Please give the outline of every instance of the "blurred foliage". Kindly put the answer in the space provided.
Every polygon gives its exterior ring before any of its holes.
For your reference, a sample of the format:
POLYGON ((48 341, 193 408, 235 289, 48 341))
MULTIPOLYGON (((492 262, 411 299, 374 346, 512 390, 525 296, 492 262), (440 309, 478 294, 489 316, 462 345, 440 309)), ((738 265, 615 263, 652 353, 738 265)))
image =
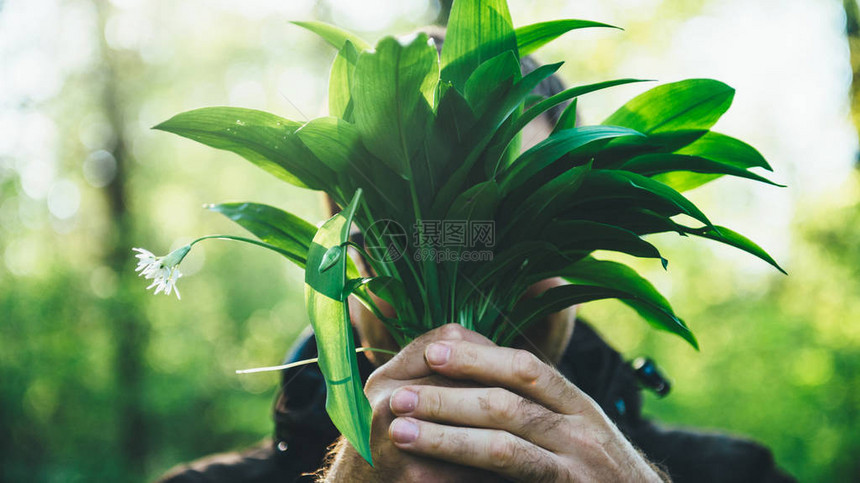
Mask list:
MULTIPOLYGON (((355 29, 374 21, 363 33, 372 41, 384 31, 407 32, 439 16, 439 1, 376 2, 371 9, 359 2, 297 0, 285 2, 6 0, 0 8, 0 304, 0 481, 147 481, 180 461, 248 445, 272 433, 270 409, 278 380, 275 374, 236 377, 232 370, 278 362, 307 323, 302 306, 302 275, 273 253, 215 242, 196 249, 182 265, 188 273, 179 283, 184 299, 151 296, 134 276, 131 244, 163 254, 201 233, 237 233, 227 220, 199 208, 202 203, 248 199, 284 207, 308 219, 319 220, 323 210, 317 195, 290 188, 232 156, 148 129, 176 112, 208 105, 231 105, 268 110, 298 120, 321 115, 331 50, 286 20, 317 18, 355 29), (119 182, 125 187, 120 199, 112 187, 119 182), (383 15, 378 5, 397 5, 383 15)), ((591 304, 582 312, 627 358, 645 354, 655 358, 675 384, 667 399, 648 398, 645 411, 668 423, 719 429, 750 436, 773 448, 778 462, 803 480, 840 481, 860 479, 856 454, 860 453, 860 323, 860 181, 835 168, 813 171, 808 159, 783 157, 802 136, 771 134, 780 127, 753 116, 729 134, 747 135, 789 179, 788 196, 765 200, 715 184, 690 193, 698 205, 728 214, 714 220, 734 225, 737 207, 761 208, 741 232, 774 231, 763 247, 777 246, 790 276, 772 275, 764 264, 703 242, 676 244, 668 238, 655 240, 670 261, 669 274, 650 264, 639 269, 663 291, 700 338, 699 354, 668 336, 651 332, 630 312, 613 302, 591 304), (810 176, 826 176, 828 189, 813 196, 798 194, 810 176), (772 229, 781 219, 793 219, 784 232, 772 229)), ((546 60, 567 59, 562 77, 580 84, 613 77, 656 75, 655 57, 673 65, 681 61, 668 55, 674 33, 698 18, 709 7, 762 9, 748 3, 711 0, 641 0, 634 2, 512 2, 513 17, 524 23, 565 16, 589 18, 625 26, 625 34, 590 33, 579 43, 562 39, 541 56, 546 60)), ((589 118, 633 96, 622 89, 604 99, 588 98, 582 107, 589 118)), ((738 110, 755 105, 741 85, 738 110)), ((842 2, 819 2, 823 11, 842 2)))
POLYGON ((860 473, 860 466, 854 456, 860 448, 860 385, 856 375, 860 368, 860 244, 860 178, 856 173, 833 196, 839 203, 810 203, 794 224, 791 263, 788 277, 773 277, 765 284, 751 287, 742 275, 719 266, 719 251, 702 244, 692 249, 674 248, 668 239, 659 246, 667 246, 673 287, 671 299, 677 311, 687 317, 702 343, 698 355, 679 344, 669 344, 666 337, 638 327, 635 315, 615 304, 599 302, 584 308, 583 313, 615 346, 628 356, 653 355, 673 382, 673 392, 663 400, 648 393, 644 411, 664 423, 743 435, 765 442, 774 452, 779 464, 804 481, 854 481, 860 473))

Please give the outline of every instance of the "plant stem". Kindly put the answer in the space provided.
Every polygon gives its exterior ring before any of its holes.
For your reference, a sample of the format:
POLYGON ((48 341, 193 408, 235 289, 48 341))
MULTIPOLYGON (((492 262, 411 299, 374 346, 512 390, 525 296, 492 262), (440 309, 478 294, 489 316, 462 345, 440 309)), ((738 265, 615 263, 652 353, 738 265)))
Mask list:
POLYGON ((277 252, 290 258, 295 258, 295 255, 288 252, 276 246, 263 242, 243 237, 228 235, 208 235, 196 239, 189 244, 190 247, 201 241, 209 239, 215 239, 235 241, 239 241, 263 247, 277 252))
MULTIPOLYGON (((246 374, 268 372, 282 370, 318 362, 318 358, 312 358, 281 365, 255 368, 234 371, 237 374, 246 374)), ((391 351, 386 349, 361 347, 354 350, 357 352, 364 352, 368 351, 385 353, 392 355, 397 355, 397 352, 391 351)))

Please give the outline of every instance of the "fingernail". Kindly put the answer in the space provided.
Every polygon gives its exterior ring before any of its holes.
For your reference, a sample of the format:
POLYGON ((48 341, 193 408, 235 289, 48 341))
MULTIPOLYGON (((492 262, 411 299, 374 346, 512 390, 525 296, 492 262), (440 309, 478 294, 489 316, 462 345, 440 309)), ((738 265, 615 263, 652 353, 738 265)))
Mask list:
POLYGON ((414 411, 417 405, 418 399, 418 394, 407 389, 397 389, 391 397, 390 404, 391 410, 396 413, 408 413, 414 411))
POLYGON ((438 343, 433 343, 428 346, 426 350, 426 358, 429 363, 433 365, 443 365, 449 360, 450 352, 450 348, 446 345, 438 343))
POLYGON ((393 421, 391 428, 391 438, 397 443, 411 443, 417 439, 419 430, 417 425, 409 419, 402 418, 398 418, 393 421))

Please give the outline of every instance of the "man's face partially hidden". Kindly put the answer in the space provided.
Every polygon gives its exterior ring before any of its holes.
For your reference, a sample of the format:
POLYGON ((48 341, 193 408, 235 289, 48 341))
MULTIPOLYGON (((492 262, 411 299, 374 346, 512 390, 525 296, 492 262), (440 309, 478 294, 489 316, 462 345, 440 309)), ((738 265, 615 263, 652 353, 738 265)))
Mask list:
MULTIPOLYGON (((551 364, 557 363, 567 346, 574 328, 576 307, 572 307, 551 315, 545 320, 529 327, 515 343, 515 347, 529 350, 551 364)), ((397 351, 398 347, 381 321, 351 296, 349 302, 351 319, 358 330, 363 346, 397 351)), ((528 149, 547 137, 551 131, 551 126, 544 115, 527 125, 522 134, 522 150, 528 149)), ((553 278, 535 284, 527 291, 526 298, 534 297, 553 287, 564 284, 560 278, 553 278)), ((378 366, 390 359, 389 355, 376 352, 365 353, 371 361, 378 366)), ((393 316, 395 311, 382 299, 374 298, 377 305, 386 316, 393 316)), ((364 277, 372 276, 366 264, 357 259, 359 269, 364 277)), ((355 251, 351 251, 354 258, 360 258, 355 251)), ((440 325, 449 321, 437 321, 440 325)))

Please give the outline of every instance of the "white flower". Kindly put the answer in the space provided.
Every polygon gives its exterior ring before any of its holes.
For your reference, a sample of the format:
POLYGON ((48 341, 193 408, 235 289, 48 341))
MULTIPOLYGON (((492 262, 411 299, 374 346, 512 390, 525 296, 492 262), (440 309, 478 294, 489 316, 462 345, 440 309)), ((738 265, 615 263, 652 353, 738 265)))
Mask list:
POLYGON ((167 295, 174 291, 178 299, 181 299, 180 294, 176 286, 176 282, 182 275, 179 269, 179 264, 191 249, 189 244, 178 249, 163 257, 157 257, 152 253, 142 248, 132 248, 137 252, 138 264, 135 270, 141 276, 154 281, 146 289, 156 287, 154 294, 159 294, 162 290, 167 295))

